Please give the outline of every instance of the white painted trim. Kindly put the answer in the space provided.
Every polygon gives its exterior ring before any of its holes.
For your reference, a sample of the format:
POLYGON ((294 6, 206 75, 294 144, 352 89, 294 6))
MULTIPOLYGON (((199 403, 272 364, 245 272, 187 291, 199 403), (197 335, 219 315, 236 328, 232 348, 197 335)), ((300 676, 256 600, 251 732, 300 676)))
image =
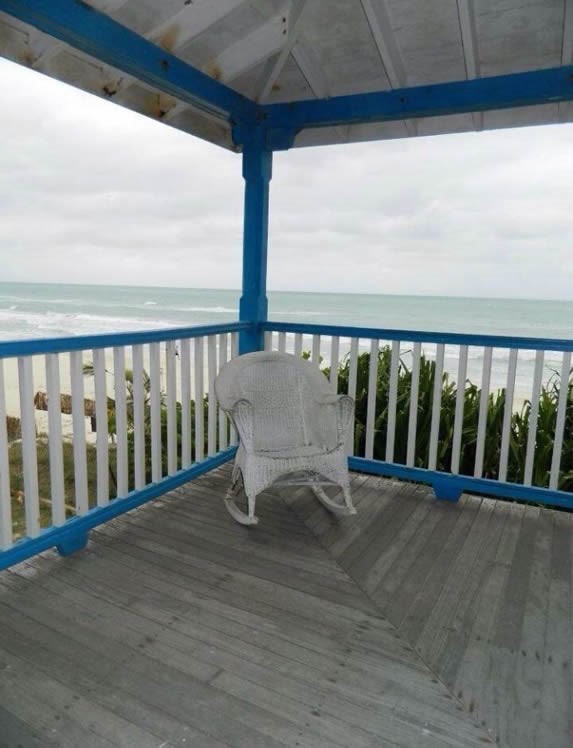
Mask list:
POLYGON ((339 357, 339 344, 340 340, 338 336, 332 336, 331 342, 329 382, 334 393, 336 393, 338 388, 338 379, 339 357))
MULTIPOLYGON (((94 376, 96 431, 96 475, 97 479, 96 496, 97 507, 106 506, 109 502, 109 445, 107 389, 105 362, 105 349, 95 349, 92 351, 94 376)), ((136 384, 134 379, 134 389, 136 384)))
MULTIPOLYGON (((350 342, 350 348, 348 389, 347 393, 354 401, 356 400, 357 384, 357 372, 359 345, 359 338, 352 338, 350 342)), ((355 425, 355 420, 349 432, 347 447, 347 452, 350 456, 354 454, 355 425)))
POLYGON ((194 339, 193 343, 194 349, 194 354, 195 396, 195 453, 194 458, 196 462, 201 461, 204 457, 204 354, 204 337, 194 339))
MULTIPOLYGON (((217 402, 218 414, 218 428, 219 450, 226 449, 228 444, 227 434, 228 432, 228 419, 225 413, 217 402)), ((227 361, 228 357, 228 335, 224 333, 219 335, 219 363, 217 371, 220 371, 227 361)))
POLYGON ((207 440, 208 446, 208 456, 214 456, 217 451, 216 429, 217 427, 217 405, 214 384, 217 373, 217 343, 216 336, 211 335, 207 337, 208 351, 208 436, 207 440))
POLYGON ((170 340, 166 342, 166 390, 167 412, 167 471, 168 475, 173 475, 177 470, 177 428, 176 405, 177 396, 176 387, 176 341, 170 340))

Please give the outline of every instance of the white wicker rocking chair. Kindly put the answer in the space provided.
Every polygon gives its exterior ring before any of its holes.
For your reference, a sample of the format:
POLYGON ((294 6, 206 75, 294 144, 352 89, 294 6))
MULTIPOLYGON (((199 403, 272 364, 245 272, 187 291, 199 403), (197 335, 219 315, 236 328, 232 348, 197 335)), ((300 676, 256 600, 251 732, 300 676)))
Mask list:
POLYGON ((311 485, 317 499, 330 511, 338 515, 348 515, 356 513, 351 500, 346 450, 348 433, 353 422, 354 403, 351 397, 333 394, 326 378, 314 364, 296 356, 273 352, 254 352, 235 358, 223 367, 215 382, 215 391, 220 404, 239 433, 239 445, 233 470, 231 487, 225 499, 226 507, 235 520, 244 525, 256 525, 255 504, 257 494, 272 485, 311 485), (333 501, 321 486, 336 484, 342 489, 343 503, 333 501), (248 514, 240 509, 235 500, 239 492, 241 476, 247 498, 248 514))

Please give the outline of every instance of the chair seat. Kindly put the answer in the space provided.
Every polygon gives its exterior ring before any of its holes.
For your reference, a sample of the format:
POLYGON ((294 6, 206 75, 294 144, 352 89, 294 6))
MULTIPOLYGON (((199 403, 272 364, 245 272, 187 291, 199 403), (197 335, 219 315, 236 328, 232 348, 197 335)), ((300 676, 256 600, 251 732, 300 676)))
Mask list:
POLYGON ((322 456, 334 450, 328 448, 328 447, 310 444, 297 447, 285 448, 274 450, 267 449, 263 450, 255 450, 254 454, 259 457, 284 460, 308 457, 309 458, 322 456))

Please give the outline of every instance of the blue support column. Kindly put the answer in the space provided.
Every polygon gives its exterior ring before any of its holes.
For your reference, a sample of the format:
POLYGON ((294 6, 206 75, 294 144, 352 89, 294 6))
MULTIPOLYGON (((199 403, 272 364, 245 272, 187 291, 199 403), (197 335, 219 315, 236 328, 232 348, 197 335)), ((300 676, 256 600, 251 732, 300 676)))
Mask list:
POLYGON ((258 128, 243 144, 243 175, 245 182, 242 296, 240 302, 240 320, 250 322, 253 327, 240 333, 239 352, 241 354, 264 349, 264 333, 260 325, 267 320, 268 304, 266 293, 269 191, 269 186, 272 174, 272 152, 266 145, 266 138, 263 128, 258 128))

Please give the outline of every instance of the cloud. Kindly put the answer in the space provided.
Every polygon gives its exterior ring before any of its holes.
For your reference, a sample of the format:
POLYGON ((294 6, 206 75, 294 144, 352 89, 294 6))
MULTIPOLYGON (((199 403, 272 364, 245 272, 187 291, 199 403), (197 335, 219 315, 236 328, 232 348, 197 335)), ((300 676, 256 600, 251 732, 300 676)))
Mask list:
MULTIPOLYGON (((573 298, 572 203, 573 125, 466 134, 289 151, 275 155, 271 193, 269 252, 269 287, 275 289, 455 295, 573 298)), ((3 280, 238 288, 241 282, 243 185, 240 157, 5 61, 0 61, 0 86, 4 104, 1 128, 4 146, 0 155, 0 260, 3 280)))

